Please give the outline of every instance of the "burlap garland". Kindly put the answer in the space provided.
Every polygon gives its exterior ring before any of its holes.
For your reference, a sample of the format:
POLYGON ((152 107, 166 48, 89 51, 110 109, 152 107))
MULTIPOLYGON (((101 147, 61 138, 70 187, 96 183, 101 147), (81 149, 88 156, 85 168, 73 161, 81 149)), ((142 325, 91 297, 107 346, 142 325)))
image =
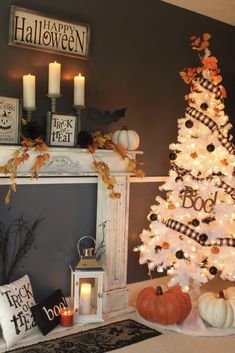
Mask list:
POLYGON ((216 131, 218 135, 218 139, 223 147, 225 147, 231 154, 235 155, 235 147, 232 142, 227 139, 221 132, 218 126, 215 122, 215 121, 205 114, 202 114, 204 113, 198 111, 196 108, 188 107, 187 107, 185 112, 193 118, 199 121, 211 130, 212 133, 216 131))
POLYGON ((198 243, 202 246, 214 246, 223 247, 221 246, 235 247, 235 239, 226 237, 224 238, 216 238, 212 243, 207 241, 206 242, 200 241, 200 236, 201 234, 188 226, 180 222, 173 219, 169 219, 163 223, 169 228, 192 239, 198 243))

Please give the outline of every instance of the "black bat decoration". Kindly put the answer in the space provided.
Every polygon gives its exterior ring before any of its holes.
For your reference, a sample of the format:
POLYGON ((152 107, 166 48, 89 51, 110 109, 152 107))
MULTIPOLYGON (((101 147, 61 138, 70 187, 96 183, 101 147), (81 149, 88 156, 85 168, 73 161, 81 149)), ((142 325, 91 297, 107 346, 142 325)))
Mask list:
POLYGON ((120 118, 125 116, 125 114, 126 108, 117 109, 112 112, 108 111, 101 111, 95 108, 90 108, 89 111, 89 115, 94 118, 99 122, 104 123, 111 123, 119 120, 120 118))

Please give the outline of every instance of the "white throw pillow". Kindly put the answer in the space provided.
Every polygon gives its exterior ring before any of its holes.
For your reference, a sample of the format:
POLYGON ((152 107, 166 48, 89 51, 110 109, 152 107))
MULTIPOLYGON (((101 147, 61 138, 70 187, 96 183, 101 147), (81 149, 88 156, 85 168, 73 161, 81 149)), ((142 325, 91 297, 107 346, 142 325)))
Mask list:
POLYGON ((33 318, 30 308, 31 306, 35 305, 35 302, 31 284, 28 275, 26 275, 21 278, 9 284, 4 285, 0 287, 0 326, 1 324, 3 338, 4 338, 8 348, 15 344, 19 340, 33 332, 36 325, 33 318))

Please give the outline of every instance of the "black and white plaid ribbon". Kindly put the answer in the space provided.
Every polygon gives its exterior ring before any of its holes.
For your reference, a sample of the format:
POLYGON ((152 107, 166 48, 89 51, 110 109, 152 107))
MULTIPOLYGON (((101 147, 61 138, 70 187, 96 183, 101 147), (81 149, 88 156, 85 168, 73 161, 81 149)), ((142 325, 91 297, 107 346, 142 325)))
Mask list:
POLYGON ((192 107, 187 107, 186 110, 186 114, 190 115, 190 116, 199 121, 210 129, 212 133, 216 131, 218 136, 218 139, 222 145, 223 146, 232 154, 235 154, 235 147, 232 142, 227 139, 221 132, 218 126, 215 122, 215 121, 205 114, 192 107))
POLYGON ((216 99, 221 99, 222 101, 222 93, 219 87, 213 83, 206 79, 202 77, 200 77, 194 80, 197 82, 204 88, 212 93, 214 93, 216 99))
POLYGON ((217 187, 223 190, 228 194, 235 200, 235 188, 232 187, 226 183, 222 180, 217 184, 216 185, 217 187))
POLYGON ((221 246, 235 247, 235 238, 219 238, 215 239, 212 243, 208 242, 204 242, 200 241, 200 233, 196 231, 188 226, 180 222, 173 219, 169 219, 163 223, 169 228, 173 229, 173 230, 190 238, 199 243, 200 245, 205 246, 214 246, 223 247, 221 246))
POLYGON ((169 219, 165 222, 164 222, 167 227, 172 229, 194 240, 198 242, 200 242, 199 239, 200 233, 196 232, 195 230, 184 224, 180 222, 173 219, 169 219))

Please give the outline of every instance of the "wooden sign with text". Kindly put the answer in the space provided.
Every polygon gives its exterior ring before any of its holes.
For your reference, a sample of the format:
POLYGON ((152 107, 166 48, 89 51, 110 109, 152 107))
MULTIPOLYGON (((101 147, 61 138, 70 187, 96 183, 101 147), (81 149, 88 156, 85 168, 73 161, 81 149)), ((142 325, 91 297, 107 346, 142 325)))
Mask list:
POLYGON ((52 114, 48 114, 47 121, 48 126, 47 127, 47 141, 50 146, 64 146, 71 147, 75 146, 77 138, 77 116, 72 116, 67 114, 63 114, 53 113, 52 114))
POLYGON ((212 197, 205 200, 199 195, 198 196, 198 191, 193 190, 191 187, 187 186, 186 185, 182 195, 183 197, 182 207, 187 208, 194 208, 194 210, 199 211, 204 210, 204 212, 209 213, 213 210, 213 208, 216 204, 218 194, 217 190, 215 193, 212 197))
POLYGON ((73 23, 58 19, 49 17, 37 12, 22 8, 21 7, 11 6, 9 40, 8 44, 11 45, 52 52, 56 52, 60 54, 84 58, 88 58, 89 51, 90 27, 86 24, 73 23))

